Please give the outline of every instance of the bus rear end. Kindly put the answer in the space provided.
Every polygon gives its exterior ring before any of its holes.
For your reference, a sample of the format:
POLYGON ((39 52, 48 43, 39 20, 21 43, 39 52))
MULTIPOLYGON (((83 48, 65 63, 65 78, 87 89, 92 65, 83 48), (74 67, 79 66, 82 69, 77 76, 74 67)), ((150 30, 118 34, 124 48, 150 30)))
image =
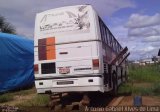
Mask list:
POLYGON ((101 61, 99 58, 99 43, 98 38, 95 33, 94 24, 94 15, 91 6, 85 5, 79 6, 73 6, 61 8, 56 9, 47 11, 37 14, 36 18, 35 29, 35 49, 34 47, 35 53, 35 82, 38 93, 57 92, 85 91, 103 91, 103 84, 101 72, 101 61))

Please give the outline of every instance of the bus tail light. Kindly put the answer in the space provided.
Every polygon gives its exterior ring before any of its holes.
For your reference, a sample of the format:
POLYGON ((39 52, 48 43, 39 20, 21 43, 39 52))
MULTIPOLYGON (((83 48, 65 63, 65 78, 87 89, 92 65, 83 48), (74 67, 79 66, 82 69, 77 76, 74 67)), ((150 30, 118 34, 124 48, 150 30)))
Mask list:
POLYGON ((95 70, 99 69, 99 59, 93 59, 92 61, 94 71, 95 70))
POLYGON ((34 74, 38 74, 38 70, 40 70, 38 68, 38 64, 35 64, 34 67, 34 74))

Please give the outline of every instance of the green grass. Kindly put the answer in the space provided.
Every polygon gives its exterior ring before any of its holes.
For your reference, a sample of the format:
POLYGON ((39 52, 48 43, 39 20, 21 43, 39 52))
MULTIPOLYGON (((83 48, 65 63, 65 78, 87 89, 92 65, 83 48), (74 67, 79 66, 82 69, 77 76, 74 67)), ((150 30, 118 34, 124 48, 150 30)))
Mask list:
POLYGON ((46 106, 49 102, 49 96, 44 94, 40 95, 42 94, 38 94, 30 100, 25 101, 20 104, 15 105, 21 107, 28 106, 46 106))
MULTIPOLYGON (((160 68, 158 68, 160 65, 154 65, 140 66, 130 65, 129 68, 129 82, 121 85, 118 92, 123 94, 124 93, 130 93, 133 95, 142 95, 146 96, 147 95, 156 96, 160 96, 160 68)), ((31 100, 27 100, 22 102, 22 103, 16 105, 19 106, 23 107, 28 106, 46 106, 49 102, 49 96, 47 95, 42 95, 36 94, 31 100)), ((14 96, 19 95, 28 95, 37 93, 35 88, 32 88, 27 90, 23 90, 7 93, 0 95, 0 103, 3 103, 11 101, 14 99, 14 96)))
POLYGON ((129 68, 129 79, 128 83, 122 84, 120 87, 118 92, 121 94, 127 93, 131 93, 133 95, 140 95, 149 96, 147 95, 152 96, 160 96, 160 65, 150 65, 142 66, 134 65, 130 65, 129 68))
POLYGON ((0 95, 0 103, 4 103, 10 101, 12 101, 14 98, 14 96, 10 94, 7 93, 7 94, 0 95))
POLYGON ((132 94, 135 95, 149 96, 152 96, 153 94, 152 88, 148 88, 138 87, 133 87, 132 90, 132 94))
POLYGON ((119 87, 118 93, 121 94, 132 93, 130 94, 135 95, 150 96, 160 96, 160 84, 158 83, 152 84, 152 86, 150 87, 146 87, 140 86, 142 87, 138 86, 140 87, 134 86, 130 83, 126 83, 122 85, 119 87))
POLYGON ((34 87, 24 90, 15 91, 11 92, 11 94, 16 95, 23 95, 21 96, 25 95, 32 94, 36 93, 36 89, 34 87))
POLYGON ((129 68, 129 79, 130 77, 131 81, 136 82, 144 82, 142 83, 147 82, 153 83, 157 82, 160 82, 160 67, 159 67, 160 65, 152 65, 142 66, 134 65, 130 65, 129 68))
POLYGON ((0 95, 0 103, 4 103, 14 100, 15 95, 16 96, 21 96, 19 95, 24 96, 29 94, 33 94, 36 93, 35 88, 29 88, 31 89, 21 90, 17 91, 19 90, 15 91, 11 91, 7 93, 3 94, 0 95))
POLYGON ((131 93, 132 91, 132 87, 131 83, 125 83, 121 85, 118 90, 118 93, 122 94, 127 93, 131 93))
POLYGON ((6 104, 10 101, 14 100, 14 97, 17 96, 31 96, 29 95, 33 96, 33 98, 31 99, 26 100, 22 101, 20 104, 18 103, 14 105, 21 107, 31 106, 29 107, 34 106, 46 106, 49 102, 49 95, 43 94, 36 94, 36 90, 35 88, 31 88, 29 89, 17 91, 14 91, 0 95, 0 103, 6 103, 6 104), (33 94, 35 95, 30 95, 32 94, 33 94))
POLYGON ((160 83, 155 83, 152 89, 153 89, 153 93, 158 96, 160 96, 160 83))

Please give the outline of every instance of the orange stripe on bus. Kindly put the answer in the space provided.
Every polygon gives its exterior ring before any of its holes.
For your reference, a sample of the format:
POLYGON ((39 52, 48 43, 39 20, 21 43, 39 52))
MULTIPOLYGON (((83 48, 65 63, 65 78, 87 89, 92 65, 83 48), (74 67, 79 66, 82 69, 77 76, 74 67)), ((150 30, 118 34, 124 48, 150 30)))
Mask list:
POLYGON ((47 59, 47 60, 56 59, 56 55, 55 44, 55 37, 49 37, 48 39, 47 37, 46 44, 46 50, 47 52, 46 51, 47 59))

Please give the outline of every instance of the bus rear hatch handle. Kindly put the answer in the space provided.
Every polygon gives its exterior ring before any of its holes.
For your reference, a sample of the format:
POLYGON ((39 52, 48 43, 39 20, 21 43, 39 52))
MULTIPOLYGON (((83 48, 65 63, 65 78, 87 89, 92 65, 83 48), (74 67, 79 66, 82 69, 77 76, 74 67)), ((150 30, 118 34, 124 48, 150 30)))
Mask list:
POLYGON ((60 52, 59 54, 63 55, 64 54, 68 54, 68 52, 60 52))

